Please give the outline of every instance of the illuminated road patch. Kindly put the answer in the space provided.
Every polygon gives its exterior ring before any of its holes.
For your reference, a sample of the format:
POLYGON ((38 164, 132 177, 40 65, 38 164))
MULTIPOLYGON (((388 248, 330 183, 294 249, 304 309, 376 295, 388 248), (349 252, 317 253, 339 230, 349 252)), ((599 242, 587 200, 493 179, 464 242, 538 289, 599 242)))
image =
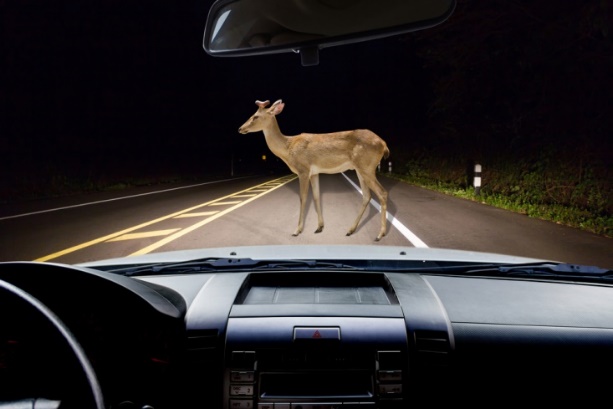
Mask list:
POLYGON ((141 240, 147 238, 163 236, 165 237, 129 255, 139 255, 148 253, 233 211, 296 179, 296 175, 289 175, 284 177, 277 179, 204 203, 122 230, 39 258, 34 261, 43 262, 102 243, 133 240, 141 240), (196 223, 183 228, 148 230, 143 230, 155 224, 172 219, 186 219, 189 218, 204 218, 196 223), (207 207, 215 207, 215 210, 206 210, 207 207), (222 210, 218 208, 228 206, 222 210))

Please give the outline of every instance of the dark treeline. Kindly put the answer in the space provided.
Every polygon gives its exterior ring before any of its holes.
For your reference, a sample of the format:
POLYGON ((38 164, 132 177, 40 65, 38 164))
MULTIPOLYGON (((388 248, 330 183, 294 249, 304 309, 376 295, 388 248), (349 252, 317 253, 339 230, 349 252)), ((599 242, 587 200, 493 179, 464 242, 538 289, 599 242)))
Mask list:
POLYGON ((579 207, 610 221, 613 203, 613 7, 606 1, 479 1, 459 0, 456 14, 444 25, 409 36, 404 39, 417 53, 428 78, 429 99, 427 129, 404 150, 400 170, 410 174, 427 174, 444 182, 465 183, 466 166, 475 161, 484 165, 484 187, 492 192, 518 196, 517 200, 579 207))
POLYGON ((490 155, 511 150, 517 154, 532 154, 552 146, 576 155, 595 156, 601 159, 609 155, 603 148, 610 147, 613 128, 613 8, 606 2, 597 0, 585 1, 466 1, 459 0, 456 14, 446 24, 410 37, 428 75, 432 100, 429 110, 429 123, 437 129, 436 135, 453 150, 467 145, 474 150, 474 155, 490 155))

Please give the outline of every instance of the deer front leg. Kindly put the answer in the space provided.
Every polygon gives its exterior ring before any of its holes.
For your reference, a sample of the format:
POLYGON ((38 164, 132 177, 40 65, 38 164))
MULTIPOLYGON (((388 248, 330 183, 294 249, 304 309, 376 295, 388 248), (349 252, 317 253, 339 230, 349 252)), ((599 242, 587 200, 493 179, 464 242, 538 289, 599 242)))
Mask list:
POLYGON ((357 174, 362 192, 363 196, 360 212, 359 210, 358 215, 353 224, 345 236, 349 236, 354 233, 369 203, 371 198, 371 194, 370 190, 361 175, 358 172, 357 174))
POLYGON ((298 226, 292 236, 298 236, 302 232, 304 225, 304 219, 306 202, 308 191, 309 184, 309 180, 308 176, 303 175, 299 175, 299 179, 300 191, 299 193, 300 197, 300 209, 298 226))
POLYGON ((318 218, 318 225, 317 229, 314 233, 319 233, 323 230, 324 224, 323 219, 320 202, 319 176, 319 174, 313 174, 310 179, 313 197, 318 218))

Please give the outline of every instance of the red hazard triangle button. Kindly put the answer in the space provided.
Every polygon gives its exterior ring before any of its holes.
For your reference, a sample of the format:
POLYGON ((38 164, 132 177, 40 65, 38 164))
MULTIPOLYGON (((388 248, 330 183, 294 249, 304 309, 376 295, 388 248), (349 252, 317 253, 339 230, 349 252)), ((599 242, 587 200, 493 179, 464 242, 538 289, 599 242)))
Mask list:
POLYGON ((329 341, 337 340, 337 341, 341 339, 340 328, 338 327, 294 327, 294 340, 331 340, 329 341))

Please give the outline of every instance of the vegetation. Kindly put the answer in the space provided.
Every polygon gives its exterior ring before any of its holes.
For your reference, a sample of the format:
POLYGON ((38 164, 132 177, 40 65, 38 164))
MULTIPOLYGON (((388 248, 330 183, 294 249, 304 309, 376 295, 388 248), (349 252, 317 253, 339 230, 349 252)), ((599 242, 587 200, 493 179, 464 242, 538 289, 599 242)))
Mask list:
POLYGON ((611 169, 603 163, 584 163, 580 161, 560 161, 555 154, 544 152, 540 158, 528 159, 511 162, 501 160, 482 163, 482 182, 480 194, 476 194, 473 185, 474 161, 462 161, 457 158, 440 158, 424 153, 405 159, 394 165, 394 172, 391 177, 424 187, 467 199, 522 213, 529 216, 583 229, 594 233, 613 237, 613 200, 611 180, 611 169))
POLYGON ((412 73, 423 77, 420 97, 426 101, 426 119, 420 126, 410 130, 410 140, 390 145, 393 157, 395 176, 415 184, 545 219, 613 237, 613 81, 611 75, 613 71, 613 21, 611 4, 601 0, 574 0, 562 2, 521 0, 481 2, 458 0, 456 11, 447 23, 403 39, 419 59, 419 69, 412 73), (483 166, 481 194, 477 197, 471 187, 471 169, 475 160, 483 166), (471 39, 459 45, 457 38, 471 39))

